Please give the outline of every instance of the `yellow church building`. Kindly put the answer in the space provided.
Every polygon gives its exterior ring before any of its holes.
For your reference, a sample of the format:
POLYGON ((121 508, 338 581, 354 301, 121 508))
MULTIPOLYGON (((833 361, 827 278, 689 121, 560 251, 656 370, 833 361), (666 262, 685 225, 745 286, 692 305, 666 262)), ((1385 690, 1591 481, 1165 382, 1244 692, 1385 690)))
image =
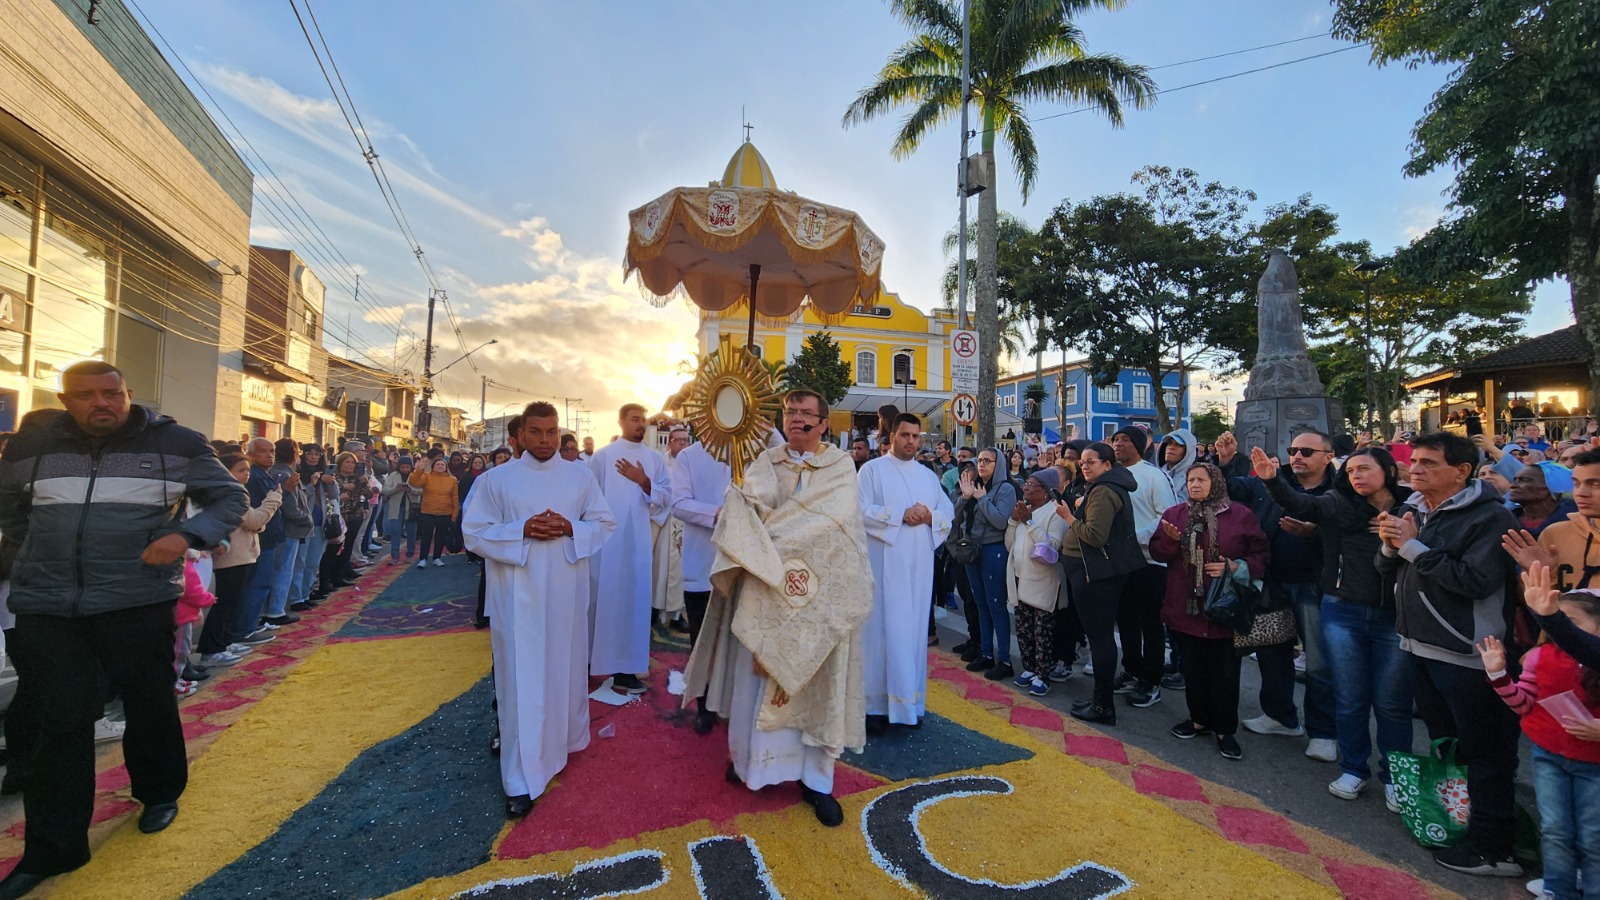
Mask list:
MULTIPOLYGON (((955 424, 948 411, 951 398, 949 335, 957 326, 954 310, 942 309, 927 314, 905 302, 899 295, 881 288, 870 304, 860 303, 831 325, 807 307, 784 323, 756 322, 755 347, 762 359, 788 361, 802 352, 807 337, 825 329, 839 345, 842 358, 851 370, 853 383, 844 399, 834 404, 830 424, 833 435, 843 435, 853 428, 863 434, 877 427, 877 408, 889 403, 923 418, 925 433, 952 435, 955 424)), ((722 335, 732 335, 739 344, 745 343, 749 316, 747 303, 741 302, 721 312, 700 312, 699 337, 700 353, 714 351, 722 335)), ((776 188, 770 167, 753 144, 745 141, 729 161, 721 185, 776 188)))

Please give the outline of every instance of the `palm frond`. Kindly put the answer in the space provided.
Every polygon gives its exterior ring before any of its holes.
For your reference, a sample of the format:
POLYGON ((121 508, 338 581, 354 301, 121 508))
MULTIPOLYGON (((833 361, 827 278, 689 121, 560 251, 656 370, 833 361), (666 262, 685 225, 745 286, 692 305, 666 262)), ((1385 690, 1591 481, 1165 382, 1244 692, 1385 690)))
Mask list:
POLYGON ((1129 64, 1119 57, 1099 55, 1042 66, 1022 73, 1012 83, 1012 99, 1018 103, 1072 101, 1098 109, 1115 127, 1123 124, 1123 105, 1128 104, 1139 110, 1153 104, 1156 94, 1156 85, 1145 67, 1129 64))
POLYGON ((958 2, 947 0, 893 0, 890 5, 892 13, 904 24, 915 32, 936 34, 946 39, 952 39, 958 46, 961 39, 963 28, 961 9, 958 2))

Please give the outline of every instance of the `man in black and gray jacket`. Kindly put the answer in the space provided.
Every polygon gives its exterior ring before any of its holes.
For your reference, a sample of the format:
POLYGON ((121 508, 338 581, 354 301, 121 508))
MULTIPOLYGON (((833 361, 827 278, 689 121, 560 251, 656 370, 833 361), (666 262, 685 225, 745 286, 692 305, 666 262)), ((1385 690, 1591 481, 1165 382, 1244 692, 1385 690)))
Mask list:
POLYGON ((17 619, 13 652, 21 662, 19 690, 41 711, 33 760, 24 788, 26 824, 24 857, 0 886, 0 898, 20 897, 47 877, 82 866, 90 857, 87 836, 95 787, 93 724, 101 709, 101 668, 121 693, 128 724, 123 748, 135 798, 145 805, 138 824, 146 833, 162 830, 174 819, 187 776, 184 740, 174 692, 174 606, 183 589, 185 550, 215 548, 239 525, 249 502, 244 488, 226 472, 202 436, 133 402, 119 369, 93 360, 66 368, 59 398, 67 412, 44 427, 16 434, 0 457, 0 530, 17 548, 9 604, 17 619), (185 518, 190 503, 198 511, 185 518))
POLYGON ((1376 560, 1379 572, 1395 577, 1396 627, 1404 651, 1410 654, 1417 706, 1432 739, 1457 738, 1457 759, 1467 766, 1471 811, 1466 842, 1434 852, 1438 864, 1467 874, 1518 877, 1523 869, 1512 859, 1514 789, 1520 728, 1517 717, 1491 687, 1474 644, 1491 635, 1512 645, 1508 598, 1515 597, 1516 568, 1501 544, 1503 535, 1520 527, 1497 491, 1474 477, 1479 457, 1477 448, 1463 436, 1437 432, 1414 439, 1410 478, 1413 491, 1403 515, 1380 514, 1377 525, 1383 544, 1376 560))

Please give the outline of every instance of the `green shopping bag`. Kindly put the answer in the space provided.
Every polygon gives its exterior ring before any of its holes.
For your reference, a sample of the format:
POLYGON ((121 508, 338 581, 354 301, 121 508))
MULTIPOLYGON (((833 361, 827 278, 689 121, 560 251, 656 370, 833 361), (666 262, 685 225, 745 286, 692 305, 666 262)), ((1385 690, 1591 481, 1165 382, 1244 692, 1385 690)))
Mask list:
POLYGON ((1397 752, 1388 754, 1388 763, 1404 824, 1423 847, 1446 847, 1456 844, 1465 836, 1470 812, 1466 768, 1456 763, 1456 742, 1453 737, 1433 741, 1429 757, 1397 752))

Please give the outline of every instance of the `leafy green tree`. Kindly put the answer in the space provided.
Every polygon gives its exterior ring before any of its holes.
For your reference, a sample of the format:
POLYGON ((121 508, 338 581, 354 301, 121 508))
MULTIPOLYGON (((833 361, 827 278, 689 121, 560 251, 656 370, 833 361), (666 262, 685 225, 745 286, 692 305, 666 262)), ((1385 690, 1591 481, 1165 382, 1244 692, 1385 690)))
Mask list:
MULTIPOLYGON (((1119 9, 1126 0, 971 0, 970 57, 971 98, 975 102, 981 151, 992 160, 997 135, 1005 136, 1025 203, 1036 181, 1039 157, 1026 107, 1033 103, 1070 102, 1099 110, 1115 127, 1122 124, 1124 104, 1143 109, 1154 101, 1156 88, 1146 69, 1112 55, 1089 55, 1084 49, 1084 35, 1072 17, 1093 9, 1119 9)), ((876 77, 847 108, 842 121, 846 127, 886 114, 899 107, 911 107, 895 137, 891 152, 902 159, 915 151, 934 128, 959 114, 962 101, 961 81, 963 16, 961 0, 890 0, 894 13, 915 35, 894 51, 876 77)), ((994 433, 1000 323, 997 297, 998 217, 997 188, 993 186, 979 194, 977 265, 975 300, 976 324, 984 350, 980 365, 978 433, 984 441, 994 433)))
POLYGON ((1449 217, 1406 253, 1436 283, 1463 269, 1503 273, 1524 285, 1563 275, 1568 280, 1573 314, 1590 349, 1591 397, 1600 397, 1600 73, 1600 3, 1588 0, 1335 0, 1334 34, 1372 44, 1375 63, 1443 63, 1453 68, 1416 124, 1406 174, 1418 177, 1442 168, 1454 172, 1449 217))
MULTIPOLYGON (((1122 368, 1143 369, 1159 387, 1167 377, 1204 364, 1223 369, 1251 348, 1254 340, 1253 261, 1245 255, 1250 230, 1246 218, 1254 193, 1202 180, 1191 170, 1149 166, 1134 175, 1144 194, 1099 196, 1079 204, 1064 201, 1039 232, 1037 276, 1024 284, 1025 301, 1045 313, 1047 336, 1054 345, 1086 347, 1097 385, 1112 384, 1122 368)), ((1177 420, 1162 388, 1152 391, 1160 431, 1170 431, 1177 420)), ((1177 410, 1184 408, 1186 383, 1179 391, 1177 410)))
POLYGON ((815 391, 825 397, 831 406, 844 398, 853 382, 850 366, 843 361, 840 347, 827 330, 807 336, 802 351, 783 369, 783 382, 789 390, 804 389, 815 391))
MULTIPOLYGON (((1017 293, 1018 282, 1027 276, 1033 261, 1031 243, 1038 234, 1026 221, 1010 212, 1000 212, 997 225, 998 235, 997 301, 999 309, 999 347, 1002 356, 1019 359, 1031 350, 1036 356, 1040 348, 1031 345, 1024 336, 1023 327, 1031 325, 1031 312, 1017 293)), ((957 298, 960 261, 952 258, 944 272, 941 288, 944 303, 953 308, 957 298)), ((942 239, 942 250, 948 258, 958 252, 959 228, 952 228, 942 239)), ((977 240, 977 223, 968 223, 969 242, 975 245, 977 240)), ((969 280, 975 277, 976 261, 969 258, 967 262, 969 280)))
POLYGON ((1232 427, 1231 416, 1222 403, 1212 400, 1203 404, 1200 410, 1192 414, 1190 430, 1199 442, 1210 442, 1232 427))

